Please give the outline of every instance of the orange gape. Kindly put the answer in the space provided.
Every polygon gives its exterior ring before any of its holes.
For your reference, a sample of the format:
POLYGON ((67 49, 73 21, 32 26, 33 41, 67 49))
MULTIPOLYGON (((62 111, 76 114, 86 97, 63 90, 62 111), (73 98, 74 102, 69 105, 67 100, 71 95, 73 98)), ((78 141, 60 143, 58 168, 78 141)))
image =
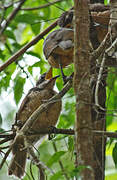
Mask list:
MULTIPOLYGON (((20 125, 21 123, 23 125, 36 109, 41 106, 42 103, 43 105, 44 100, 48 100, 49 99, 56 94, 58 94, 53 89, 56 79, 58 76, 48 79, 45 78, 47 74, 46 73, 41 76, 41 77, 34 88, 30 89, 28 93, 22 102, 20 107, 17 113, 16 120, 20 121, 20 125)), ((13 155, 9 168, 9 172, 8 170, 9 175, 14 175, 20 178, 24 175, 25 169, 26 160, 27 156, 27 151, 24 137, 23 135, 19 137, 17 137, 15 138, 15 142, 12 148, 12 151, 13 155)), ((30 127, 29 131, 32 132, 38 132, 39 130, 53 126, 55 126, 58 120, 61 110, 61 100, 56 102, 51 103, 48 109, 41 113, 33 124, 32 127, 30 127)), ((44 135, 40 135, 40 138, 35 135, 33 135, 26 139, 29 144, 35 143, 44 135)))

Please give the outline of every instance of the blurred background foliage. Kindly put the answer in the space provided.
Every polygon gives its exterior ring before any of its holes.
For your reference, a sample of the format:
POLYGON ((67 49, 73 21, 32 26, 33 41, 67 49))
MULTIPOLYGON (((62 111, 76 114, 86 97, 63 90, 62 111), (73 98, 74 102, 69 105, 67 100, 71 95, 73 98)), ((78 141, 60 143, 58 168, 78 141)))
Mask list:
MULTIPOLYGON (((48 70, 50 67, 43 54, 43 46, 44 38, 38 42, 38 43, 27 50, 23 55, 19 57, 17 61, 13 63, 0 74, 0 121, 1 131, 10 129, 14 121, 15 115, 22 100, 27 93, 29 89, 36 85, 34 84, 41 74, 48 70)), ((44 30, 52 23, 66 10, 67 10, 73 6, 73 0, 60 0, 56 3, 52 5, 45 8, 38 8, 35 10, 29 10, 26 8, 31 8, 40 7, 53 1, 44 0, 40 1, 36 0, 26 0, 20 11, 16 15, 13 19, 0 37, 0 64, 3 64, 10 57, 22 47, 33 39, 36 35, 40 33, 44 30)), ((49 180, 64 179, 69 178, 73 176, 74 164, 74 148, 73 137, 61 135, 56 135, 51 141, 47 141, 47 138, 43 139, 37 148, 40 154, 40 159, 48 168, 45 172, 49 180)), ((71 128, 74 126, 75 114, 75 100, 73 90, 72 88, 63 98, 63 106, 60 118, 58 125, 59 128, 71 128)), ((0 1, 0 17, 1 25, 4 21, 13 11, 16 7, 19 1, 6 0, 4 1, 0 1)), ((7 168, 8 164, 5 164, 3 168, 0 172, 0 178, 8 180, 16 178, 13 177, 7 177, 7 168)), ((58 91, 63 88, 63 83, 61 77, 57 81, 55 89, 58 91)), ((27 174, 24 178, 24 180, 31 179, 30 170, 30 160, 27 164, 27 174)), ((70 75, 73 71, 73 64, 64 70, 66 75, 70 75)), ((33 174, 35 179, 39 178, 38 177, 38 169, 32 164, 33 174)), ((60 70, 54 68, 53 75, 56 75, 60 74, 60 70)), ((9 157, 7 162, 9 163, 10 157, 9 157)), ((2 160, 2 154, 0 158, 2 160)))
MULTIPOLYGON (((39 75, 43 73, 49 69, 49 65, 46 60, 43 54, 43 44, 44 40, 42 38, 38 43, 27 50, 23 55, 19 57, 17 61, 8 66, 4 71, 0 73, 0 131, 6 130, 10 129, 14 121, 15 115, 22 100, 27 93, 30 88, 34 87, 36 81, 39 77, 39 75)), ((4 63, 10 57, 22 47, 33 39, 36 35, 40 33, 45 29, 53 22, 66 10, 67 10, 73 6, 73 0, 60 0, 56 3, 52 5, 45 8, 39 8, 44 5, 55 1, 41 0, 42 1, 34 0, 26 0, 20 11, 16 15, 9 24, 2 35, 0 37, 0 65, 4 63), (30 8, 35 8, 31 11, 30 8), (35 7, 38 7, 36 10, 35 7)), ((45 172, 49 180, 56 180, 60 179, 63 180, 72 178, 74 175, 79 176, 80 169, 75 170, 74 165, 75 160, 74 153, 74 138, 71 136, 60 135, 56 135, 51 141, 47 141, 47 138, 43 139, 37 148, 40 154, 40 159, 48 168, 45 172)), ((107 111, 106 122, 108 131, 116 131, 117 129, 117 72, 116 68, 110 68, 107 81, 107 99, 106 103, 107 107, 107 111)), ((60 118, 57 127, 60 128, 73 128, 75 120, 75 99, 73 89, 71 89, 63 98, 63 106, 60 118)), ((117 174, 115 167, 117 167, 117 144, 116 139, 107 139, 106 162, 106 180, 116 180, 117 174)), ((5 23, 5 21, 17 6, 19 1, 15 0, 0 0, 0 23, 1 25, 5 23)), ((27 173, 23 180, 33 179, 30 174, 30 169, 32 167, 33 174, 36 180, 38 177, 38 169, 33 165, 30 167, 30 163, 27 163, 27 173)), ((15 179, 14 177, 7 177, 7 171, 8 165, 11 157, 9 157, 6 163, 0 172, 0 180, 4 179, 8 180, 15 179)), ((62 89, 63 85, 61 77, 57 80, 55 89, 59 91, 62 89)), ((71 65, 64 70, 66 75, 70 75, 73 71, 73 65, 71 65)), ((60 70, 54 68, 53 75, 57 75, 60 74, 60 70)), ((0 159, 3 159, 3 154, 1 154, 0 159)), ((105 0, 105 5, 109 2, 105 0)))

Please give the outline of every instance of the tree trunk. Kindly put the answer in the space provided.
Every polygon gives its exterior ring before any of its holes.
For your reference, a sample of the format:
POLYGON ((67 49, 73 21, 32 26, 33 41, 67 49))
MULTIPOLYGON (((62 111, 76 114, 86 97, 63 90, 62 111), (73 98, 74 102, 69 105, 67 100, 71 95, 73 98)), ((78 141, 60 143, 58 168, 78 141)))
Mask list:
POLYGON ((74 76, 74 88, 76 99, 76 126, 75 130, 76 144, 76 152, 77 156, 76 163, 77 166, 84 166, 84 167, 81 173, 82 179, 83 180, 93 180, 94 178, 93 165, 94 160, 93 159, 93 143, 92 132, 91 107, 91 99, 90 78, 90 54, 91 50, 89 38, 89 2, 88 0, 84 0, 80 1, 79 0, 75 0, 75 36, 75 44, 74 51, 75 55, 74 62, 75 69, 74 76))

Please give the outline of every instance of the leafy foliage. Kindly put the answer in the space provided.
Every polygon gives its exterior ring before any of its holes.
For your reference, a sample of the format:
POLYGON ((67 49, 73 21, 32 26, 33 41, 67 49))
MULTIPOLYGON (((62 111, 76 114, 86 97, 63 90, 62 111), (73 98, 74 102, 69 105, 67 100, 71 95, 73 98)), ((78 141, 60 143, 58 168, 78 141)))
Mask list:
MULTIPOLYGON (((39 76, 41 74, 48 70, 49 66, 43 54, 43 39, 36 44, 19 57, 16 62, 7 67, 0 75, 0 88, 1 96, 3 99, 3 103, 0 107, 5 109, 5 113, 1 111, 0 121, 1 131, 3 126, 6 130, 13 123, 14 113, 17 109, 22 98, 35 83, 39 76), (4 93, 8 98, 4 99, 4 93), (12 104, 11 107, 8 105, 12 104)), ((73 1, 71 0, 67 1, 65 0, 44 8, 33 10, 26 10, 26 8, 34 8, 48 3, 48 0, 43 0, 39 2, 36 0, 27 0, 22 7, 24 10, 18 11, 15 17, 9 22, 8 26, 5 30, 0 37, 0 65, 6 61, 26 44, 32 40, 36 35, 41 33, 45 29, 53 22, 66 10, 73 6, 73 1)), ((73 154, 74 144, 73 137, 69 137, 61 135, 57 135, 54 140, 58 149, 56 153, 53 148, 52 141, 43 141, 40 146, 39 149, 41 161, 45 163, 46 166, 50 167, 54 172, 53 176, 48 170, 44 171, 50 180, 54 179, 66 179, 60 166, 59 161, 63 162, 63 167, 69 178, 74 167, 74 158, 73 154)), ((75 116, 74 109, 75 105, 73 94, 73 90, 70 90, 64 98, 63 109, 58 125, 59 128, 66 128, 73 127, 74 123, 75 116), (67 100, 72 99, 69 101, 67 100)), ((12 0, 9 0, 9 2, 5 1, 1 1, 0 4, 1 7, 8 7, 4 10, 3 8, 0 16, 5 20, 13 11, 15 7, 12 2, 12 0)), ((56 85, 57 90, 61 90, 63 86, 62 78, 58 78, 56 85)), ((70 75, 73 71, 73 65, 64 70, 66 75, 70 75)), ((33 165, 33 173, 35 178, 39 177, 37 168, 33 165)), ((10 177, 7 177, 5 172, 0 172, 1 178, 10 179, 10 177)), ((57 75, 60 74, 60 70, 54 68, 53 75, 57 75)), ((27 172, 30 177, 30 169, 28 164, 27 172)), ((27 174, 24 178, 24 180, 28 179, 27 174)), ((18 1, 14 1, 15 4, 16 6, 18 1)))
MULTIPOLYGON (((2 132, 6 129, 10 128, 14 118, 14 114, 17 110, 20 100, 23 96, 33 85, 40 75, 49 69, 49 66, 43 54, 43 39, 33 46, 17 59, 17 61, 6 68, 4 72, 0 73, 0 87, 1 99, 2 103, 0 105, 0 132, 2 132)), ((8 26, 0 37, 0 64, 2 64, 6 61, 12 56, 26 44, 30 42, 35 36, 39 34, 58 18, 65 10, 67 10, 73 6, 73 0, 65 0, 44 8, 33 10, 26 10, 26 8, 34 8, 48 3, 48 0, 40 0, 42 1, 34 0, 26 0, 21 10, 17 12, 16 16, 9 22, 8 26)), ((79 177, 80 172, 84 167, 80 167, 77 169, 75 169, 74 164, 74 138, 71 136, 57 135, 51 142, 43 140, 39 147, 40 157, 41 161, 43 162, 54 171, 53 175, 47 168, 45 172, 49 180, 57 180, 59 179, 64 180, 66 179, 60 166, 59 161, 61 161, 63 165, 64 171, 68 176, 69 179, 74 177, 79 177), (57 152, 54 150, 52 141, 54 141, 57 147, 57 152)), ((117 128, 116 118, 117 114, 116 112, 117 106, 117 73, 115 68, 110 68, 107 81, 107 99, 106 103, 107 107, 107 130, 116 130, 117 128)), ((75 119, 75 101, 73 89, 71 89, 63 99, 63 106, 61 115, 59 121, 57 125, 58 128, 73 128, 75 119)), ((0 23, 2 19, 4 20, 9 17, 17 4, 17 0, 8 0, 10 1, 4 0, 6 1, 0 1, 0 23), (14 1, 15 5, 12 4, 14 1)), ((112 153, 115 165, 117 168, 117 144, 114 139, 111 139, 108 145, 111 149, 111 143, 114 147, 112 153)), ((12 178, 6 176, 7 167, 0 171, 1 179, 11 180, 12 178)), ((56 85, 57 90, 61 90, 63 86, 62 78, 58 78, 56 85)), ((72 73, 74 68, 73 65, 71 65, 64 70, 65 74, 68 75, 72 73)), ((38 171, 34 165, 33 169, 33 173, 36 178, 38 177, 38 171)), ((54 69, 52 74, 56 75, 60 74, 60 69, 54 69)), ((30 179, 27 175, 24 178, 24 180, 30 179)), ((29 163, 26 171, 29 173, 29 163)), ((105 0, 104 3, 107 4, 109 0, 105 0)))
POLYGON ((18 104, 22 96, 23 91, 23 87, 25 83, 25 79, 19 76, 15 76, 17 77, 14 79, 14 97, 16 104, 18 104))
POLYGON ((115 143, 115 145, 113 149, 112 155, 115 165, 116 169, 117 167, 117 143, 115 143))

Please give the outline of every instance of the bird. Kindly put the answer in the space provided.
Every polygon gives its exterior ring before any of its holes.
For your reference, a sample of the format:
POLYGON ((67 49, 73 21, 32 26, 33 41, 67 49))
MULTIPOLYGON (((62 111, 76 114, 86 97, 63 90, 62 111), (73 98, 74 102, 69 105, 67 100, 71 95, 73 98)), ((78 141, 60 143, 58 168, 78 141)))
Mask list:
POLYGON ((51 66, 51 67, 56 68, 60 68, 61 70, 62 77, 64 82, 66 82, 66 77, 63 72, 63 68, 67 66, 72 63, 73 63, 73 59, 74 41, 74 31, 73 29, 65 28, 61 28, 56 30, 55 30, 48 34, 48 35, 44 41, 43 46, 43 51, 46 58, 51 66))
MULTIPOLYGON (((90 23, 90 37, 92 44, 93 48, 96 49, 100 44, 102 42, 108 31, 108 27, 110 18, 110 7, 100 3, 96 3, 94 4, 90 4, 89 7, 90 23)), ((66 11, 59 17, 58 22, 58 26, 61 28, 69 28, 74 29, 74 20, 75 22, 74 13, 74 8, 72 8, 68 11, 66 11)))
POLYGON ((70 10, 66 11, 63 13, 61 15, 58 19, 57 23, 59 27, 64 28, 69 28, 73 29, 74 27, 74 9, 73 6, 70 10))
MULTIPOLYGON (((55 83, 56 79, 60 76, 51 77, 51 73, 49 70, 49 72, 42 74, 38 81, 37 80, 36 86, 30 89, 28 93, 23 100, 16 115, 16 121, 14 122, 19 122, 18 125, 20 130, 21 128, 32 114, 36 109, 42 105, 45 100, 47 100, 46 101, 58 93, 54 90, 53 90, 55 83)), ((12 154, 13 154, 11 162, 9 166, 8 173, 9 175, 13 175, 21 179, 24 175, 26 162, 27 154, 27 150, 25 145, 25 141, 23 136, 17 137, 12 147, 12 154)), ((56 125, 61 111, 62 105, 62 100, 51 103, 48 109, 47 109, 43 112, 41 114, 36 120, 30 128, 30 132, 36 132, 42 129, 52 127, 56 125)), ((29 139, 28 139, 31 144, 35 144, 43 135, 38 136, 38 137, 35 135, 31 135, 29 139)))
MULTIPOLYGON (((66 79, 67 79, 63 72, 63 68, 64 68, 70 64, 73 63, 74 55, 74 8, 72 8, 68 11, 66 11, 59 17, 58 22, 59 29, 55 30, 48 34, 48 35, 45 39, 43 45, 43 52, 50 65, 54 68, 60 68, 61 70, 61 72, 64 83, 66 83, 66 79)), ((90 38, 92 45, 92 46, 94 49, 98 48, 98 47, 103 40, 106 35, 108 31, 108 27, 110 14, 110 7, 108 6, 103 6, 105 5, 98 3, 94 3, 96 4, 90 4, 89 8, 90 16, 90 38)))

